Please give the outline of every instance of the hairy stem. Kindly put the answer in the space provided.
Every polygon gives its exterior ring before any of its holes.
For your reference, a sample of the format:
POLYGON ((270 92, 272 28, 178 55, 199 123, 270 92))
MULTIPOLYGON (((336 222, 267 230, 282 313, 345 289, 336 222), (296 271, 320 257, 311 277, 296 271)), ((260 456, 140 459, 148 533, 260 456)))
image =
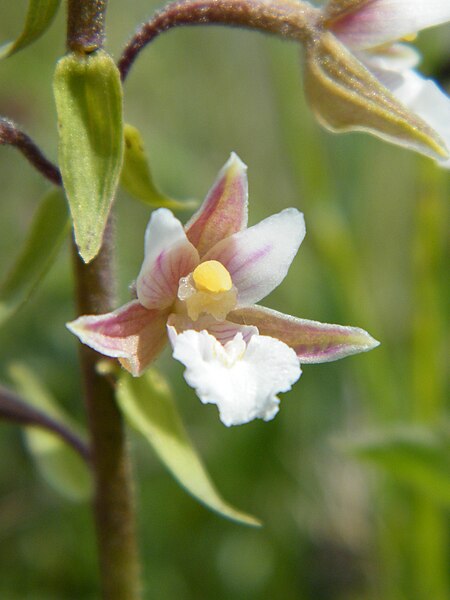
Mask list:
MULTIPOLYGON (((137 600, 140 596, 138 554, 136 540, 134 506, 130 463, 123 418, 117 406, 113 389, 108 381, 97 371, 97 364, 101 357, 96 352, 85 346, 81 346, 80 351, 85 400, 88 416, 95 487, 94 512, 100 563, 103 600, 137 600)), ((96 258, 87 265, 81 259, 74 243, 73 250, 78 314, 100 314, 112 309, 114 293, 113 255, 114 243, 113 227, 110 220, 105 231, 102 247, 96 258)), ((69 49, 76 52, 88 53, 102 47, 104 37, 104 22, 107 0, 68 0, 68 25, 67 44, 69 49)))
POLYGON ((24 400, 20 397, 2 386, 0 386, 0 419, 21 425, 33 426, 45 429, 57 435, 77 452, 86 462, 90 462, 90 454, 89 449, 82 439, 63 424, 45 413, 31 406, 24 400))
MULTIPOLYGON (((95 516, 101 572, 103 596, 105 600, 133 600, 139 598, 139 573, 135 529, 134 508, 128 451, 122 417, 115 400, 114 391, 110 384, 96 369, 101 356, 86 346, 80 346, 81 362, 91 441, 92 456, 96 486, 95 503, 95 516)), ((74 244, 74 256, 78 310, 78 314, 99 314, 111 310, 113 291, 111 283, 113 279, 112 274, 113 228, 110 222, 107 227, 101 251, 93 261, 87 264, 81 259, 74 244)))
POLYGON ((47 159, 37 145, 33 142, 29 136, 19 129, 15 123, 8 119, 0 118, 0 145, 10 145, 15 147, 25 156, 32 166, 51 182, 56 185, 61 185, 62 181, 60 172, 57 166, 47 159))
POLYGON ((142 25, 128 43, 123 52, 118 64, 122 79, 125 79, 131 67, 141 50, 160 34, 173 28, 182 26, 205 25, 222 25, 247 28, 277 35, 289 39, 306 42, 317 35, 322 17, 321 12, 307 3, 296 0, 278 0, 271 2, 267 0, 184 0, 167 5, 148 22, 142 25))
POLYGON ((107 0, 68 0, 68 18, 67 45, 70 50, 85 53, 92 52, 103 46, 105 36, 104 29, 105 16, 107 5, 107 0))

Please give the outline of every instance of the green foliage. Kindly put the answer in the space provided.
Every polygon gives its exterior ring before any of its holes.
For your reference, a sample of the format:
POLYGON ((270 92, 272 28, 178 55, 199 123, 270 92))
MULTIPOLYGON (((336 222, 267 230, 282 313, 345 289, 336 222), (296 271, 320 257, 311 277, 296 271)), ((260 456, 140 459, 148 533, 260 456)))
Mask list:
POLYGON ((371 462, 381 467, 395 478, 413 487, 440 504, 450 506, 450 431, 439 432, 423 426, 411 426, 397 429, 392 429, 365 436, 348 446, 348 450, 358 458, 371 462))
POLYGON ((8 57, 32 43, 40 37, 41 37, 51 24, 56 14, 60 4, 60 0, 29 0, 29 4, 24 27, 21 33, 15 41, 9 42, 0 47, 0 59, 8 57))
POLYGON ((138 129, 125 123, 124 129, 125 143, 124 160, 120 182, 123 188, 132 196, 143 202, 145 204, 154 208, 164 207, 173 210, 189 210, 198 206, 198 202, 194 200, 182 201, 173 199, 163 194, 156 186, 154 182, 145 150, 143 141, 138 129))
POLYGON ((64 196, 60 190, 52 190, 42 200, 35 215, 21 250, 7 276, 0 286, 0 325, 5 321, 29 299, 35 289, 42 279, 54 260, 61 245, 69 230, 68 213, 64 196))
MULTIPOLYGON (((56 490, 65 497, 73 501, 84 501, 90 499, 92 492, 92 481, 90 472, 86 464, 77 453, 58 436, 48 431, 39 428, 27 427, 24 433, 27 447, 39 471, 46 481, 56 490)), ((56 401, 31 370, 20 364, 15 364, 10 367, 10 374, 19 393, 26 399, 29 404, 53 417, 74 431, 79 429, 72 421, 70 417, 59 407, 56 401)))
POLYGON ((134 378, 125 372, 121 377, 118 388, 117 397, 121 408, 131 425, 146 438, 162 462, 182 486, 194 497, 206 506, 225 517, 246 525, 257 526, 261 524, 256 518, 237 510, 224 501, 217 492, 187 434, 178 412, 168 384, 156 370, 150 369, 141 378, 134 378))
POLYGON ((105 51, 99 50, 89 55, 70 54, 58 61, 54 81, 54 92, 58 116, 59 134, 59 159, 61 172, 73 219, 76 241, 81 256, 86 263, 92 260, 98 253, 119 178, 123 155, 122 92, 119 73, 111 57, 105 51))

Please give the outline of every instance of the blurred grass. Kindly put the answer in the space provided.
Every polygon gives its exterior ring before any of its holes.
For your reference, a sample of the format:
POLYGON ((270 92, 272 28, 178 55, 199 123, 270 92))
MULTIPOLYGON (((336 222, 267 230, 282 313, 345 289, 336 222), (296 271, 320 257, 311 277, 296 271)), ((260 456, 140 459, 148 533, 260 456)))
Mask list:
MULTIPOLYGON (((450 186, 448 173, 439 173, 429 161, 359 133, 336 137, 318 128, 302 96, 298 49, 292 44, 236 30, 198 28, 176 31, 162 37, 140 57, 126 85, 126 120, 141 129, 156 180, 164 191, 177 197, 202 198, 232 149, 249 165, 251 223, 290 205, 304 210, 308 234, 285 282, 263 303, 288 313, 319 320, 362 326, 383 343, 376 351, 337 363, 305 367, 300 383, 283 400, 277 420, 227 430, 220 424, 214 407, 203 407, 182 380, 182 369, 165 354, 158 364, 173 380, 182 413, 221 491, 232 503, 263 518, 264 530, 251 532, 210 514, 179 489, 140 440, 133 437, 146 598, 187 600, 203 598, 310 600, 446 600, 448 596, 448 518, 442 510, 398 481, 337 451, 332 439, 393 424, 442 423, 447 396, 445 365, 446 227, 450 186)), ((0 597, 9 600, 89 599, 97 597, 95 549, 88 507, 63 502, 33 471, 18 430, 2 424, 0 446, 0 597)), ((7 382, 6 365, 20 359, 38 372, 69 412, 82 417, 75 341, 63 326, 73 315, 70 257, 66 248, 35 297, 0 334, 0 377, 7 382)), ((55 62, 64 51, 64 15, 61 11, 47 36, 30 48, 0 64, 0 114, 17 120, 49 154, 56 158, 56 123, 50 83, 55 62)), ((6 271, 47 184, 12 150, 1 148, 0 167, 2 186, 0 274, 6 271)), ((148 209, 120 193, 116 205, 118 237, 118 302, 128 298, 127 287, 140 268, 148 209)), ((135 25, 153 12, 156 2, 111 2, 108 19, 108 46, 116 58, 135 25)), ((427 71, 438 68, 449 50, 448 27, 422 35, 419 41, 428 52, 427 71)), ((26 3, 0 1, 1 39, 6 41, 19 31, 26 3)))

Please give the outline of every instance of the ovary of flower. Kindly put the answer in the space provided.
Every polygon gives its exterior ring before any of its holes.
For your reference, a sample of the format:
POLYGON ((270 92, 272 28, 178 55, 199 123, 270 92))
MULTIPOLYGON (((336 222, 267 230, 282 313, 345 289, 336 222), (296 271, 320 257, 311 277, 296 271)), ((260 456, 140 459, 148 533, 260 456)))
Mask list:
POLYGON ((222 422, 228 425, 242 424, 257 418, 269 420, 279 411, 277 393, 289 390, 301 374, 300 363, 325 362, 374 348, 378 343, 362 329, 299 319, 256 305, 283 280, 305 234, 303 215, 296 209, 286 209, 247 229, 247 182, 245 166, 234 153, 222 170, 199 210, 184 228, 168 209, 158 209, 152 215, 145 234, 145 256, 136 284, 137 299, 109 314, 82 316, 67 326, 83 342, 105 355, 116 358, 135 376, 139 376, 157 356, 169 339, 174 357, 186 366, 185 379, 196 391, 202 402, 217 404, 222 422))
POLYGON ((422 77, 415 69, 421 57, 410 45, 401 43, 413 41, 420 30, 450 22, 450 0, 329 0, 322 10, 325 35, 310 59, 308 94, 319 118, 325 125, 335 130, 367 129, 390 141, 409 147, 434 158, 443 166, 450 168, 450 99, 432 80, 422 77), (324 90, 326 86, 332 99, 328 100, 324 90), (335 36, 334 41, 325 37, 331 33, 335 36), (352 61, 356 58, 360 67, 352 61))

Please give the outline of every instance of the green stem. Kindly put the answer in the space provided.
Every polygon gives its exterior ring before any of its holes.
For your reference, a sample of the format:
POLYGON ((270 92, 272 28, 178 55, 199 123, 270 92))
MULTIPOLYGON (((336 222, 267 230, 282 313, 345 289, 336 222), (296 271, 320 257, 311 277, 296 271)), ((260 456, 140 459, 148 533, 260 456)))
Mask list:
MULTIPOLYGON (((124 421, 116 403, 114 391, 109 382, 97 372, 97 364, 101 356, 86 346, 80 346, 80 352, 85 400, 88 418, 95 485, 94 512, 101 574, 102 593, 104 600, 136 600, 140 597, 139 564, 136 539, 134 506, 130 462, 125 433, 124 421)), ((113 260, 114 238, 113 228, 110 220, 105 231, 102 247, 96 258, 88 264, 83 263, 73 243, 74 267, 78 314, 100 314, 112 310, 114 294, 113 260)), ((71 51, 89 53, 102 46, 104 38, 104 22, 107 0, 68 0, 68 22, 67 45, 71 51)))

